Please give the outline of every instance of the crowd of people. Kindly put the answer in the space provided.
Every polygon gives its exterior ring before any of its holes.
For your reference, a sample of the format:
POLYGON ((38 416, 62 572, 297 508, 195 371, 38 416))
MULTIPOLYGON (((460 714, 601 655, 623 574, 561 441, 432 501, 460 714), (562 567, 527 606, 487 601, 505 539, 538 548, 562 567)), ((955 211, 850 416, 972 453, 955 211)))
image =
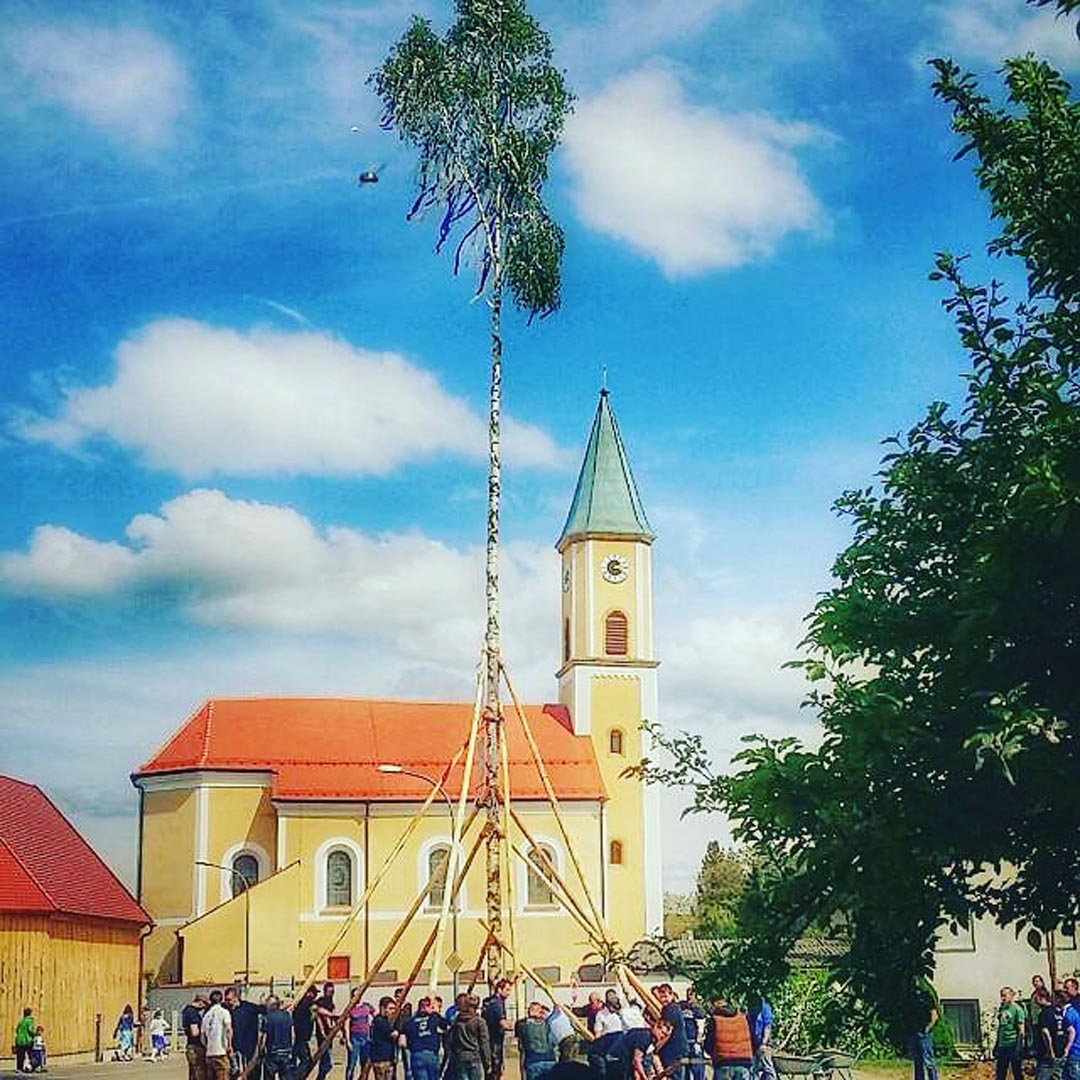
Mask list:
POLYGON ((773 1016, 766 1001, 746 1013, 717 1000, 707 1013, 691 987, 681 1001, 668 982, 652 990, 661 1010, 648 1015, 636 999, 623 1003, 615 989, 590 994, 587 1004, 562 1006, 532 1000, 516 1022, 510 1019, 507 1005, 513 986, 504 978, 484 1000, 470 993, 460 993, 447 1009, 439 996, 421 996, 413 1007, 401 989, 372 1003, 351 996, 344 1016, 336 1010, 334 984, 312 987, 290 1004, 271 994, 260 1004, 243 1000, 234 988, 196 995, 180 1015, 190 1080, 302 1080, 310 1074, 325 1080, 339 1062, 344 1066, 343 1080, 504 1080, 507 1041, 516 1039, 521 1080, 705 1080, 706 1062, 711 1062, 716 1080, 776 1080, 767 1054, 773 1016))
POLYGON ((995 1080, 1005 1080, 1010 1073, 1014 1080, 1022 1080, 1022 1058, 1027 1057, 1036 1059, 1036 1080, 1080 1080, 1080 984, 1075 977, 1065 978, 1060 987, 1049 988, 1040 974, 1032 976, 1031 995, 1022 1006, 1011 987, 1001 987, 994 1046, 995 1080))

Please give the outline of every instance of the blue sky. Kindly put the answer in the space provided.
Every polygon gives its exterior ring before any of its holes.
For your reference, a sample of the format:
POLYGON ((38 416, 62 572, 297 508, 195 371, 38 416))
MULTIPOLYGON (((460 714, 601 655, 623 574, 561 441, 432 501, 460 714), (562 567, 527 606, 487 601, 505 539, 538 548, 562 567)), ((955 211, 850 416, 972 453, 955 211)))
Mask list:
MULTIPOLYGON (((0 124, 6 167, 0 175, 0 309, 4 516, 0 520, 0 685, 7 712, 0 769, 43 784, 126 877, 133 866, 135 801, 126 775, 206 696, 227 694, 338 694, 468 698, 479 641, 487 347, 484 310, 433 252, 433 223, 407 224, 412 156, 377 124, 377 105, 364 80, 415 11, 445 26, 448 3, 250 3, 110 2, 71 5, 9 2, 0 34, 0 124), (385 161, 380 184, 359 189, 355 174, 385 161)), ((567 235, 563 311, 530 327, 512 318, 507 334, 506 627, 508 661, 530 698, 553 697, 559 579, 554 551, 604 368, 648 514, 656 528, 657 641, 665 722, 703 732, 722 759, 749 730, 815 736, 795 674, 780 669, 846 535, 829 506, 840 490, 870 481, 886 435, 910 425, 931 398, 957 398, 963 361, 928 274, 936 249, 979 250, 988 233, 984 204, 930 89, 924 58, 945 52, 987 76, 1003 56, 1035 46, 1070 74, 1080 65, 1072 26, 1014 0, 656 0, 534 4, 579 99, 546 194, 567 235)), ((686 890, 716 822, 676 823, 680 804, 670 799, 665 885, 686 890)))

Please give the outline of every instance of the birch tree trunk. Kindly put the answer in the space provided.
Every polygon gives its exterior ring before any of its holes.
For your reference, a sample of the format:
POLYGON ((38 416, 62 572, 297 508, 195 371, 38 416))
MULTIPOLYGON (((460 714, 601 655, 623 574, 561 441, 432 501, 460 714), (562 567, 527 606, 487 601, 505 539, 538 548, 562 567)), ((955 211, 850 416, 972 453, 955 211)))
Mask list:
MULTIPOLYGON (((502 279, 501 267, 496 264, 490 306, 491 352, 491 372, 489 410, 488 520, 485 568, 486 624, 484 648, 485 676, 484 717, 484 772, 482 795, 487 821, 486 874, 486 907, 488 924, 497 936, 501 933, 502 919, 501 846, 499 827, 499 768, 501 755, 502 721, 500 698, 500 641, 499 540, 501 492, 501 440, 502 352, 501 319, 502 279)), ((488 945, 486 963, 488 979, 492 986, 501 975, 501 950, 493 939, 488 945)))

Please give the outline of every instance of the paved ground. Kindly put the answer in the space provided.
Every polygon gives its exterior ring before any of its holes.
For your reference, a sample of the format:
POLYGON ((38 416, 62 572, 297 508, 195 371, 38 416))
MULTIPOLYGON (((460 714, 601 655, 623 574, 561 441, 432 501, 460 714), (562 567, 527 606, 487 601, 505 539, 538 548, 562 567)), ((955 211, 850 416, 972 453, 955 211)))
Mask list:
MULTIPOLYGON (((80 1056, 67 1059, 55 1058, 50 1061, 48 1074, 34 1074, 44 1080, 186 1080, 187 1074, 186 1060, 182 1054, 173 1056, 162 1061, 137 1060, 130 1062, 110 1062, 95 1063, 90 1057, 80 1056)), ((0 1069, 1 1080, 32 1080, 27 1074, 18 1074, 11 1063, 7 1062, 0 1069)))

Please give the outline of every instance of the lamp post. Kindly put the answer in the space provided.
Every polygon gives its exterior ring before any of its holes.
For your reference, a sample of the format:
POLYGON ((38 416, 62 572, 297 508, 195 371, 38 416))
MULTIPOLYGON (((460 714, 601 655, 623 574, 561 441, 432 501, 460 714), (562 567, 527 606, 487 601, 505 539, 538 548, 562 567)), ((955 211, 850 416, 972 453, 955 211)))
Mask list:
MULTIPOLYGON (((403 775, 418 779, 431 785, 445 801, 449 820, 449 834, 452 845, 454 834, 454 809, 452 801, 439 779, 414 771, 395 763, 378 764, 378 771, 388 774, 403 775)), ((452 946, 454 954, 458 955, 458 897, 451 895, 452 935, 452 946)), ((452 987, 455 1003, 458 993, 458 970, 456 966, 452 973, 452 987)), ((444 889, 449 888, 453 891, 453 882, 444 871, 444 889)), ((447 853, 446 872, 452 864, 452 852, 447 853)))
POLYGON ((244 978, 245 996, 249 986, 250 978, 250 884, 245 876, 233 867, 197 859, 195 865, 219 869, 231 874, 233 879, 243 882, 245 908, 244 927, 244 978))

